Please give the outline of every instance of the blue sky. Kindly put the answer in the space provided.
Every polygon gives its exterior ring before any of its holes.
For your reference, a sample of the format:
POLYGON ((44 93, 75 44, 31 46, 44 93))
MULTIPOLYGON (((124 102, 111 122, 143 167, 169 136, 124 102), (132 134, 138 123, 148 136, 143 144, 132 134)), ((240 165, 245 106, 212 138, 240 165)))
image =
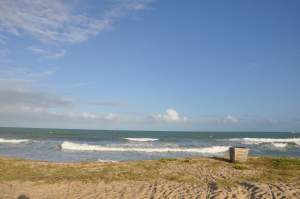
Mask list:
POLYGON ((300 131, 300 88, 300 38, 299 11, 300 2, 295 0, 285 1, 274 0, 230 1, 115 0, 93 1, 74 0, 70 1, 55 0, 51 1, 37 1, 21 0, 17 1, 3 0, 0 4, 0 126, 7 126, 110 129, 181 130, 300 131))

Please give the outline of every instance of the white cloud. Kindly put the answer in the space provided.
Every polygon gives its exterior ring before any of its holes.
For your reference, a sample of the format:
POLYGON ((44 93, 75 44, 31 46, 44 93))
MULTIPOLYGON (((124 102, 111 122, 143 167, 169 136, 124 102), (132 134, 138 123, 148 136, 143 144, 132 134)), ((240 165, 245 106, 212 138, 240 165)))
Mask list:
POLYGON ((70 119, 82 119, 90 121, 111 121, 113 122, 118 120, 119 118, 120 117, 116 114, 112 113, 106 114, 102 114, 87 112, 73 111, 69 111, 53 112, 49 111, 49 113, 54 114, 56 115, 54 116, 58 116, 70 119))
POLYGON ((44 72, 46 76, 47 75, 50 76, 55 74, 56 72, 56 70, 48 70, 44 72))
POLYGON ((160 113, 152 116, 153 118, 154 119, 158 121, 169 122, 184 122, 188 121, 188 118, 184 116, 180 116, 178 112, 173 108, 170 108, 166 110, 165 113, 160 113))
POLYGON ((119 115, 112 113, 107 114, 104 118, 107 120, 112 120, 110 121, 114 120, 118 120, 119 119, 119 115))
POLYGON ((222 121, 224 124, 236 124, 240 122, 240 120, 238 118, 231 115, 228 115, 224 117, 222 121))
MULTIPOLYGON (((58 116, 67 118, 72 119, 76 119, 93 120, 109 120, 111 119, 107 119, 105 115, 104 116, 94 113, 88 112, 72 111, 63 111, 59 112, 55 112, 55 115, 58 116)), ((53 115, 53 112, 52 113, 53 115)))
POLYGON ((98 18, 90 16, 78 8, 79 4, 74 4, 74 1, 54 0, 41 0, 37 1, 29 0, 1 0, 0 5, 0 30, 10 33, 17 36, 24 35, 29 35, 43 42, 76 43, 85 41, 90 37, 98 34, 114 24, 117 19, 131 12, 143 10, 147 8, 147 5, 153 0, 130 0, 118 1, 105 12, 102 18, 98 18))

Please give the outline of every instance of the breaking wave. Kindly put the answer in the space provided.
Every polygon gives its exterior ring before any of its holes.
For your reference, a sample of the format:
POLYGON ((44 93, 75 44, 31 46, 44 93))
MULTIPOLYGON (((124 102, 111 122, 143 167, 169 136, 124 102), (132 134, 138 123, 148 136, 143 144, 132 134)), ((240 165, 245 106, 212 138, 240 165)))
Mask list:
POLYGON ((61 149, 65 150, 82 151, 99 151, 120 152, 135 152, 156 153, 171 153, 182 152, 193 153, 212 154, 225 152, 228 150, 229 146, 215 146, 199 148, 135 148, 115 147, 110 147, 97 145, 81 144, 64 141, 61 145, 61 149))
POLYGON ((112 160, 108 160, 98 159, 97 162, 104 163, 118 163, 119 161, 112 160))
POLYGON ((129 141, 142 142, 156 141, 159 139, 153 138, 132 138, 128 137, 130 138, 123 138, 129 141))
POLYGON ((272 143, 273 146, 277 148, 286 148, 288 144, 289 143, 272 143))
MULTIPOLYGON (((300 145, 300 138, 234 138, 232 139, 228 139, 231 141, 239 141, 246 144, 254 144, 271 143, 281 144, 288 143, 293 143, 299 145, 300 145)), ((279 146, 281 145, 276 145, 279 146)), ((283 146, 282 144, 281 146, 283 146)))
POLYGON ((30 142, 29 141, 28 139, 8 139, 0 138, 0 143, 6 143, 17 144, 26 142, 30 142))

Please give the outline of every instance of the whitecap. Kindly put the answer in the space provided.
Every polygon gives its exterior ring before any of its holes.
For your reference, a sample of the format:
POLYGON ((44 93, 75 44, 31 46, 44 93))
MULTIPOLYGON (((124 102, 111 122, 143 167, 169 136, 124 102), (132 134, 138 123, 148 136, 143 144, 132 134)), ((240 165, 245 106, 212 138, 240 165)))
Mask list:
POLYGON ((155 138, 133 138, 127 137, 129 138, 122 138, 125 139, 129 141, 142 142, 147 142, 156 141, 159 139, 155 138))

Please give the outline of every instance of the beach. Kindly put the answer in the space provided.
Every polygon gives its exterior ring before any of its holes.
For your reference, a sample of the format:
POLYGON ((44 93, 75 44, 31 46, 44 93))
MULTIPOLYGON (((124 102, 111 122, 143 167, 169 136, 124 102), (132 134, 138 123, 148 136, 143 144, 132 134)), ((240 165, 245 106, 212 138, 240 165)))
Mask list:
POLYGON ((29 198, 33 199, 54 198, 129 198, 221 198, 300 198, 300 158, 278 158, 252 157, 245 163, 230 163, 227 159, 202 157, 168 158, 156 160, 133 161, 117 162, 105 162, 54 163, 43 161, 38 161, 1 157, 0 160, 0 198, 6 199, 13 198, 29 198))
POLYGON ((0 199, 18 198, 23 199, 52 199, 101 198, 106 199, 125 198, 129 199, 150 198, 260 198, 300 198, 300 134, 288 132, 173 132, 151 131, 116 131, 94 130, 46 129, 14 128, 0 128, 0 199), (239 146, 248 148, 250 157, 246 163, 230 163, 229 159, 229 146, 239 146))

